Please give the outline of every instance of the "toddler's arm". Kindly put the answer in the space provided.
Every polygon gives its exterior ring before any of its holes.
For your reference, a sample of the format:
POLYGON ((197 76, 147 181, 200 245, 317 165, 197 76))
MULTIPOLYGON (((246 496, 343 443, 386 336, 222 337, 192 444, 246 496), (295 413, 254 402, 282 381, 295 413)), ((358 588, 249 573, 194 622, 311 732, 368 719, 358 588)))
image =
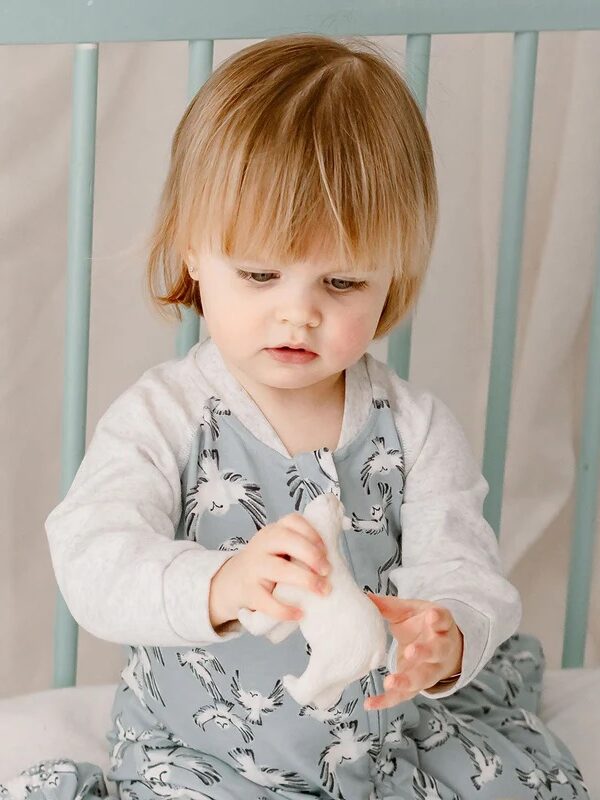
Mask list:
MULTIPOLYGON (((394 375, 397 426, 405 449, 406 484, 400 515, 402 534, 402 565, 390 574, 400 597, 433 601, 449 609, 465 638, 461 677, 449 690, 422 694, 438 698, 452 694, 475 677, 491 657, 498 646, 516 631, 520 622, 522 610, 519 592, 503 575, 496 536, 481 513, 488 486, 477 465, 463 430, 448 408, 439 399, 427 392, 419 392, 394 375)), ((388 666, 393 672, 396 661, 396 642, 389 652, 388 666)))
POLYGON ((134 385, 117 398, 100 420, 67 496, 47 517, 45 525, 57 584, 76 622, 97 637, 118 643, 163 646, 197 646, 241 635, 241 626, 236 621, 225 628, 227 636, 220 636, 210 625, 208 598, 211 578, 233 552, 208 550, 192 540, 173 540, 181 511, 180 477, 205 399, 184 371, 186 363, 171 361, 147 371, 134 385))

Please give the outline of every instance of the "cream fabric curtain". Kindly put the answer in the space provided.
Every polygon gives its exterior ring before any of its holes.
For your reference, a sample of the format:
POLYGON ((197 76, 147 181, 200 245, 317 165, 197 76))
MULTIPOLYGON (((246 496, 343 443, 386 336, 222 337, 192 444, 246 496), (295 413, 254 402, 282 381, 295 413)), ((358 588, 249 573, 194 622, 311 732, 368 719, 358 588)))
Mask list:
MULTIPOLYGON (((521 592, 525 608, 522 628, 541 637, 550 667, 560 666, 576 454, 578 448, 591 289, 600 225, 600 105, 598 101, 600 32, 548 33, 540 36, 513 399, 500 549, 506 573, 521 592)), ((0 385, 1 552, 0 577, 1 697, 44 689, 51 686, 55 585, 42 521, 58 500, 65 294, 67 175, 70 129, 72 46, 0 47, 0 156, 0 261, 3 290, 1 294, 0 385)), ((428 279, 415 314, 411 380, 439 395, 459 417, 478 457, 482 452, 512 53, 511 34, 434 37, 432 44, 427 116, 436 153, 441 199, 440 222, 428 279)), ((151 365, 173 357, 175 330, 152 311, 143 291, 144 248, 166 171, 172 133, 187 103, 187 44, 181 43, 103 45, 100 61, 88 426, 88 440, 98 419, 113 399, 151 365)), ((80 632, 79 684, 116 682, 123 664, 123 649, 80 632)), ((595 580, 585 666, 600 665, 600 590, 595 580)), ((250 42, 245 40, 216 43, 215 64, 250 42)), ((395 56, 404 70, 404 38, 377 37, 395 56)), ((385 341, 371 349, 385 358, 385 341)))

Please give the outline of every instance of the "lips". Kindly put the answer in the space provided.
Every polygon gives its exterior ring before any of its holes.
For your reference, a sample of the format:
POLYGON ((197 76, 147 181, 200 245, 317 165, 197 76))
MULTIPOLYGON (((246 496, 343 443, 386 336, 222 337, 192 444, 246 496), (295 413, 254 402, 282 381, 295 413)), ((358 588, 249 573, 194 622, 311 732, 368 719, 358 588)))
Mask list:
POLYGON ((302 343, 296 344, 282 344, 278 345, 274 348, 270 349, 284 349, 299 350, 303 350, 307 352, 313 352, 306 345, 302 343))
POLYGON ((285 344, 275 347, 266 349, 269 354, 278 361, 291 364, 302 364, 307 363, 317 357, 317 354, 310 350, 305 345, 295 344, 285 344))

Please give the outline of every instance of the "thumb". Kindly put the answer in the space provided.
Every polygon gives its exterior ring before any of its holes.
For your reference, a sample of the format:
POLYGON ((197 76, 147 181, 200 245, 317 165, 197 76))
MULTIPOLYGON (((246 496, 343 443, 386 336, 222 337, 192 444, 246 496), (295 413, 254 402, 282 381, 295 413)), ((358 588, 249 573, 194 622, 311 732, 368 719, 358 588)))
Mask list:
POLYGON ((421 612, 426 604, 420 601, 408 600, 392 596, 383 596, 367 592, 367 596, 377 607, 384 618, 395 623, 403 622, 416 614, 421 612))

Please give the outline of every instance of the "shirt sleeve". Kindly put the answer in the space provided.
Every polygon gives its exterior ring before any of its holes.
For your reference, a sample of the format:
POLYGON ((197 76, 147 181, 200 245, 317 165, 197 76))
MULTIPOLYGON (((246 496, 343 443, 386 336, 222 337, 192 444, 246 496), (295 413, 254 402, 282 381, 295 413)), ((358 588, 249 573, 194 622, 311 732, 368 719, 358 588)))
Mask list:
POLYGON ((199 646, 240 636, 241 624, 233 622, 214 631, 209 618, 208 601, 211 578, 233 553, 206 549, 193 540, 174 540, 181 512, 180 472, 195 423, 186 414, 173 387, 142 379, 116 399, 100 420, 70 488, 63 500, 49 513, 45 525, 53 568, 62 595, 75 621, 96 637, 122 644, 164 646, 199 646))
MULTIPOLYGON (((400 512, 402 536, 402 565, 391 572, 390 577, 398 589, 398 597, 429 600, 449 609, 464 638, 462 670, 457 682, 441 691, 422 691, 423 696, 439 698, 449 696, 468 683, 479 673, 499 645, 516 631, 521 619, 522 610, 519 592, 503 575, 496 536, 481 512, 489 487, 476 462, 462 428, 448 408, 439 399, 427 392, 409 395, 408 382, 397 380, 400 393, 396 415, 397 428, 405 449, 406 482, 400 512)), ((396 671, 397 644, 394 640, 388 655, 388 670, 396 671)))

